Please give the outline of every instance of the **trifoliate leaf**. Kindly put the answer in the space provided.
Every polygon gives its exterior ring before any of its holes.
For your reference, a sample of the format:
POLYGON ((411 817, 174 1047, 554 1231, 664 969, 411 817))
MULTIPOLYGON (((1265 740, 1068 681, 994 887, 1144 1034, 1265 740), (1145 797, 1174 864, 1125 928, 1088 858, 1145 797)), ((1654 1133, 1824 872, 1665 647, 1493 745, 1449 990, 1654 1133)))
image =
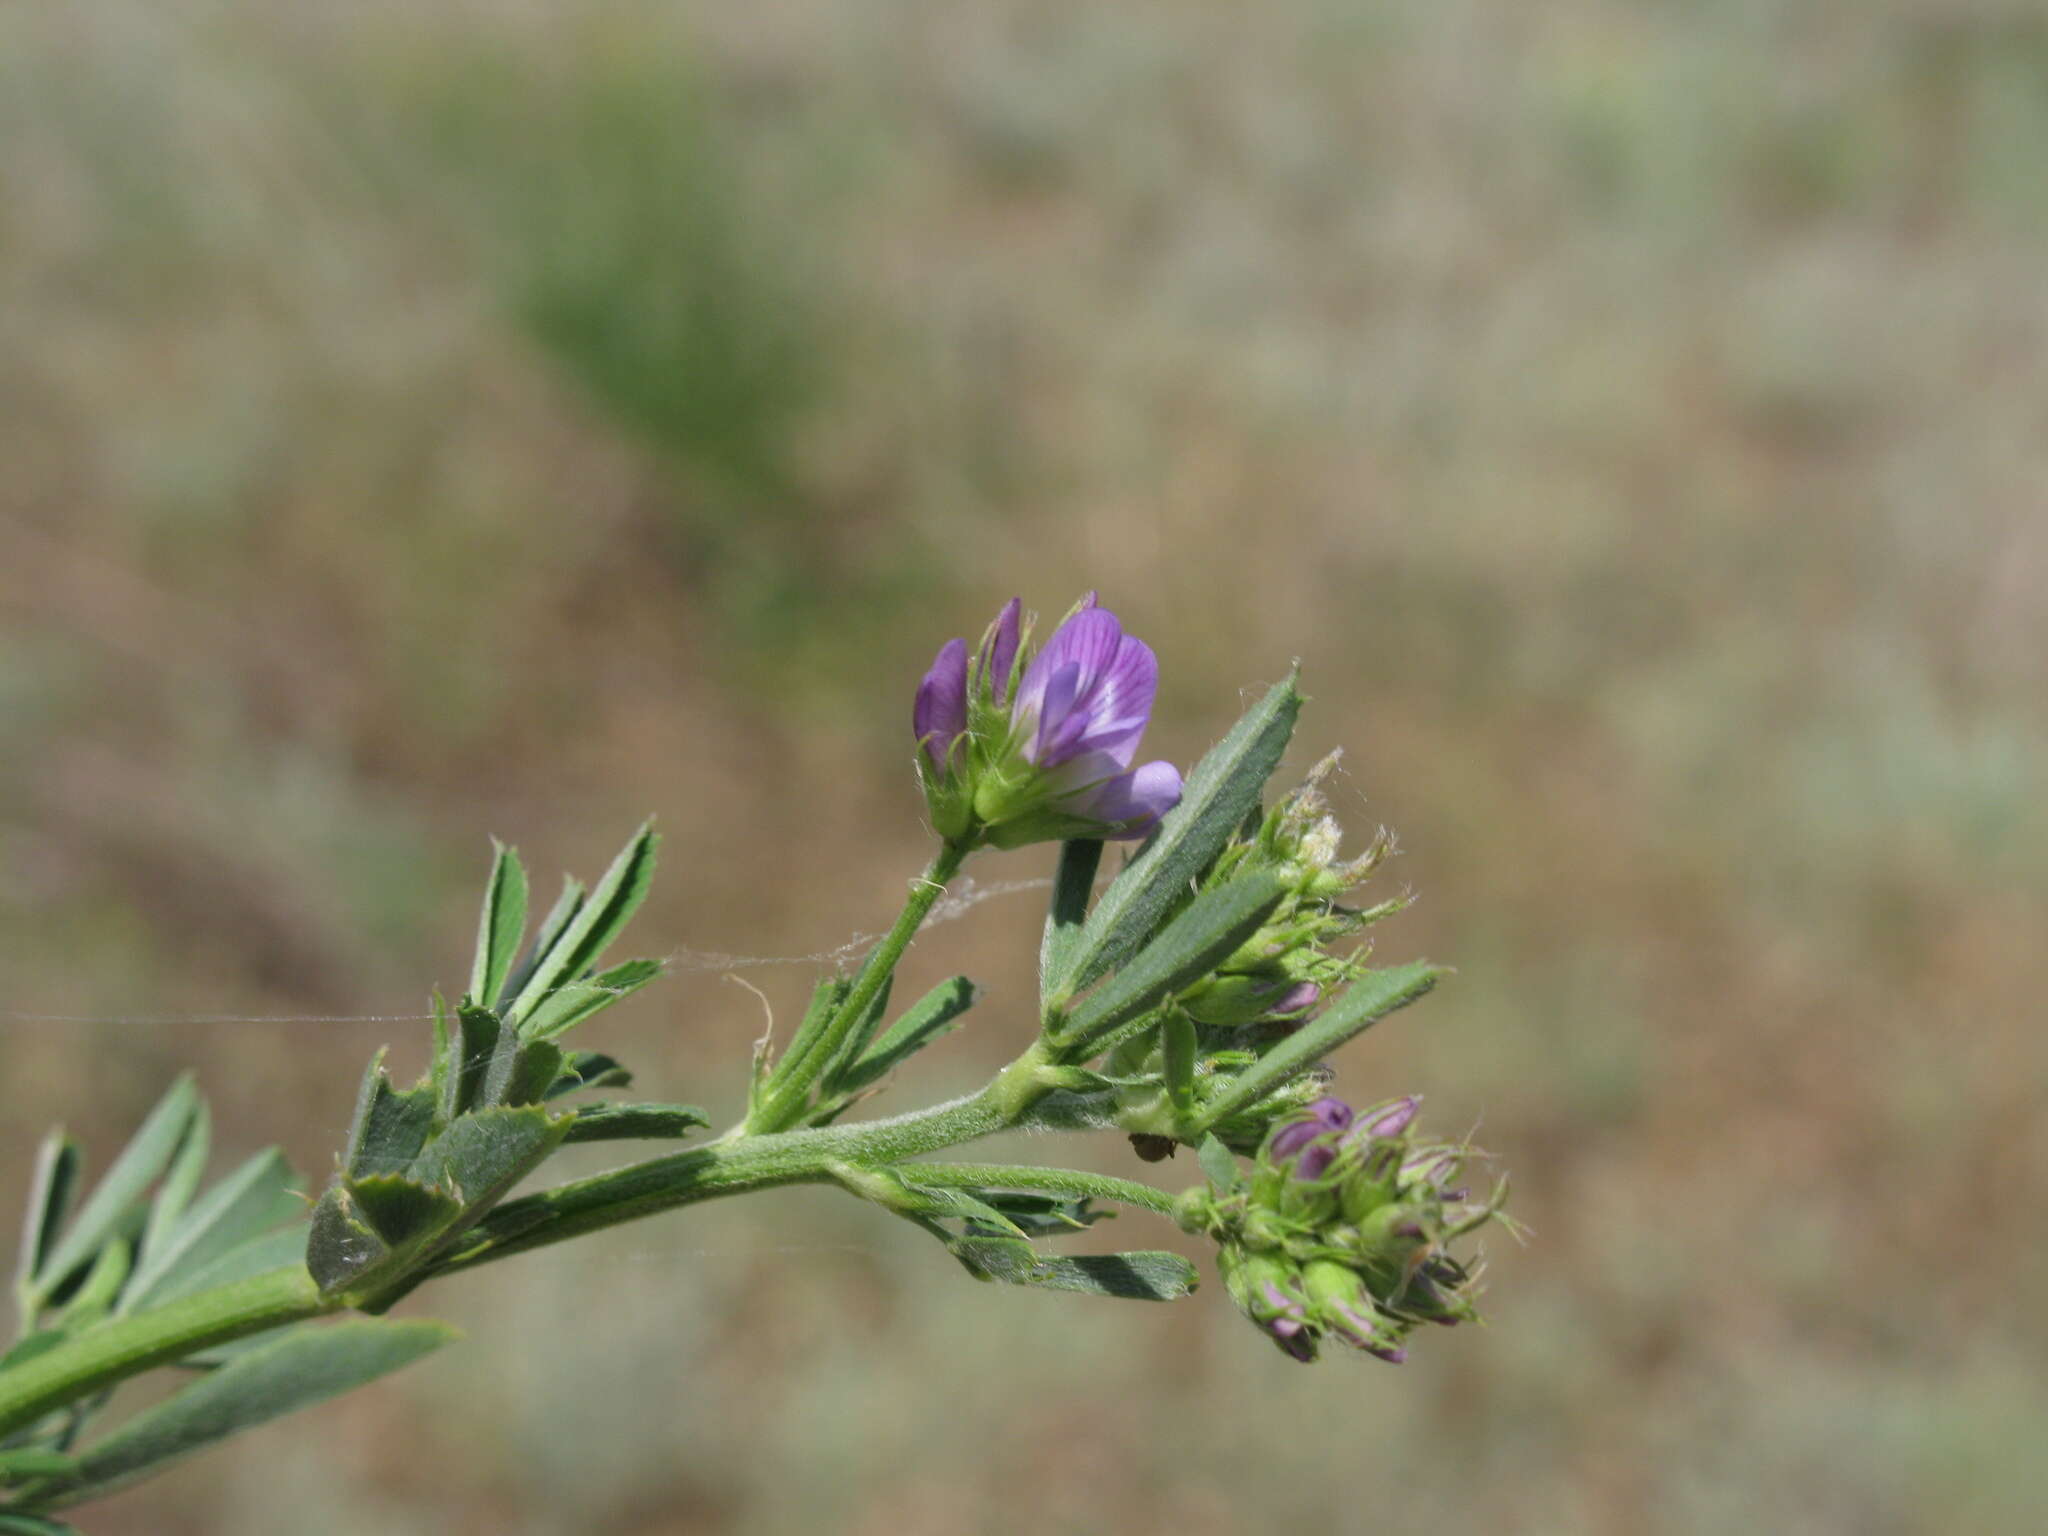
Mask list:
POLYGON ((433 1130, 436 1108, 431 1087, 419 1087, 404 1091, 394 1090, 384 1069, 385 1050, 380 1048, 369 1064, 360 1089, 343 1166, 354 1176, 401 1172, 415 1159, 433 1130))
POLYGON ((1058 1008, 1097 979, 1123 965, 1142 948, 1220 850, 1248 812, 1257 806, 1264 785, 1283 755, 1302 701, 1292 675, 1268 692, 1197 765, 1186 781, 1181 800, 1102 896, 1044 990, 1047 1009, 1058 1008))
POLYGON ((1272 875, 1260 873, 1228 881, 1201 894, 1142 948, 1122 969, 1076 1005, 1058 1039, 1074 1046, 1077 1054, 1093 1054, 1090 1046, 1130 1019, 1148 1011, 1208 973, 1254 935, 1286 894, 1284 885, 1272 875))
POLYGON ((199 1105, 199 1097, 189 1074, 178 1078, 139 1128, 86 1201, 74 1223, 34 1277, 33 1285, 44 1297, 55 1292, 72 1272, 89 1262, 127 1220, 148 1187, 161 1175, 179 1148, 199 1105))
POLYGON ((496 1001, 513 968, 526 924, 528 889, 525 873, 516 851, 493 838, 495 856, 480 919, 468 999, 477 1006, 490 1008, 496 1001))
POLYGON ((53 1494, 38 1495, 38 1502, 55 1509, 97 1497, 242 1430, 368 1383, 415 1360, 457 1337, 452 1329, 436 1322, 355 1319, 330 1325, 295 1328, 206 1375, 167 1400, 145 1410, 82 1454, 53 1494))
POLYGON ((1369 972, 1338 994, 1323 1011, 1274 1044, 1202 1108, 1201 1118, 1204 1125, 1215 1126, 1297 1073, 1306 1070, 1383 1017, 1429 992, 1443 972, 1425 962, 1414 962, 1404 966, 1369 972))

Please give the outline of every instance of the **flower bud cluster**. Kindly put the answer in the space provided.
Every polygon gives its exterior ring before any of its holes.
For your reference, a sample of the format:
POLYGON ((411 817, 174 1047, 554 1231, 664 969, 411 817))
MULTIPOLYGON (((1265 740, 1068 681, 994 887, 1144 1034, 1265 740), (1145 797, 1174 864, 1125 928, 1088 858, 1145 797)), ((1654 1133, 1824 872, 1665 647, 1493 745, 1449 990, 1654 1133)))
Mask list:
POLYGON ((1503 1180, 1484 1202, 1474 1202, 1459 1181, 1464 1165, 1479 1154, 1465 1145, 1428 1142, 1411 1133, 1420 1100, 1406 1096, 1357 1113, 1336 1097, 1324 1097, 1278 1125, 1260 1150, 1248 1179, 1235 1172, 1228 1188, 1213 1182, 1220 1170, 1206 1150, 1213 1183, 1182 1195, 1176 1212, 1182 1227, 1217 1240, 1222 1277, 1239 1308, 1284 1352, 1301 1361, 1314 1360, 1324 1342, 1338 1343, 1396 1364, 1405 1359, 1405 1337, 1422 1321, 1447 1325, 1475 1318, 1479 1268, 1452 1256, 1449 1245, 1498 1216, 1507 1190, 1503 1180))
POLYGON ((1212 1123, 1206 1107, 1278 1042, 1296 1031, 1364 970, 1365 947, 1344 945, 1370 925, 1406 905, 1405 895, 1364 907, 1345 906, 1339 899, 1373 873, 1392 850, 1392 838, 1382 829, 1361 855, 1341 857, 1342 831, 1323 788, 1342 756, 1333 752, 1311 771, 1301 786, 1239 830, 1200 879, 1198 892, 1258 873, 1276 877, 1287 893, 1262 926, 1212 972, 1169 1003, 1159 1017, 1167 1029, 1180 1014, 1195 1028, 1191 1115, 1176 1116, 1165 1093, 1162 1038, 1157 1031, 1135 1038, 1112 1058, 1111 1071, 1121 1084, 1116 1124, 1149 1142, 1185 1135, 1189 1123, 1215 1135, 1231 1150, 1249 1154, 1263 1142, 1273 1125, 1323 1095, 1330 1077, 1326 1070, 1291 1075, 1268 1094, 1212 1123))
POLYGON ((1346 907, 1338 899, 1373 873, 1393 848, 1383 828, 1360 856, 1347 860, 1340 857, 1342 831, 1323 788, 1342 757, 1334 752, 1311 770, 1304 783, 1229 843, 1202 880, 1206 889, 1257 871, 1278 876, 1289 893, 1262 928, 1221 964, 1212 978, 1182 996, 1181 1003, 1195 1023, 1217 1029, 1257 1024, 1291 1028, 1310 1016, 1326 997, 1357 975, 1362 955, 1333 953, 1331 948, 1406 904, 1400 896, 1367 908, 1346 907))
POLYGON ((1146 835, 1180 798, 1182 782, 1176 767, 1163 760, 1132 768, 1132 759, 1147 727, 1156 691, 1158 665, 1150 647, 1124 632, 1114 613, 1099 607, 1092 591, 1066 616, 1041 653, 1029 655, 1030 625, 1015 598, 1001 610, 971 658, 964 640, 954 639, 943 646, 917 691, 913 712, 918 768, 936 831, 951 843, 1012 848, 1039 841, 1079 838, 1132 838, 1146 835))

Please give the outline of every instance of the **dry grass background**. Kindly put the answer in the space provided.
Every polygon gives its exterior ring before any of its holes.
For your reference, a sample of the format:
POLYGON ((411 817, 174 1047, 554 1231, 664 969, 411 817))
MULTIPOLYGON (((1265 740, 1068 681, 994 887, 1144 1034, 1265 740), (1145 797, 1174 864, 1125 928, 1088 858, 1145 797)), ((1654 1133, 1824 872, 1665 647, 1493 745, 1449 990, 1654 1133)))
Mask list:
MULTIPOLYGON (((0 1150, 12 1166, 53 1116, 105 1151, 178 1067, 198 1066, 233 1147, 278 1140, 318 1178, 343 1126, 359 1061, 385 1038, 419 1058, 421 1024, 122 1023, 142 1016, 403 1013, 462 972, 488 832, 588 872, 650 808, 669 839, 643 947, 802 955, 879 925, 923 851, 904 728, 918 670, 1014 590, 1053 613, 1092 584, 1163 656, 1157 745, 1186 761, 1297 655, 1314 699, 1297 757, 1345 744, 1358 827, 1396 826, 1419 905, 1382 931, 1382 953, 1452 961, 1456 980, 1343 1059, 1355 1094, 1424 1090, 1441 1126, 1475 1122, 1516 1171, 1530 1245, 1494 1253, 1496 1327, 1429 1338, 1409 1367, 1290 1367, 1233 1317, 1215 1285, 1176 1309, 1121 1308, 969 1285, 929 1243, 829 1194, 765 1197, 522 1260, 423 1298, 469 1332, 460 1350, 107 1504, 96 1534, 1385 1530, 2031 1532, 2045 1513, 2048 914, 2048 17, 2026 0, 1773 0, 1054 5, 269 4, 85 1, 0 13, 0 971, 3 1009, 103 1022, 0 1021, 0 1150)), ((686 969, 604 1023, 649 1093, 728 1105, 760 1005, 710 970, 686 969)), ((1027 894, 993 899, 919 945, 918 974, 968 968, 994 995, 897 1097, 961 1088, 1016 1046, 1037 920, 1027 894)), ((815 968, 749 971, 787 1017, 815 968)), ((1044 873, 1034 852, 983 867, 985 880, 1044 873)))

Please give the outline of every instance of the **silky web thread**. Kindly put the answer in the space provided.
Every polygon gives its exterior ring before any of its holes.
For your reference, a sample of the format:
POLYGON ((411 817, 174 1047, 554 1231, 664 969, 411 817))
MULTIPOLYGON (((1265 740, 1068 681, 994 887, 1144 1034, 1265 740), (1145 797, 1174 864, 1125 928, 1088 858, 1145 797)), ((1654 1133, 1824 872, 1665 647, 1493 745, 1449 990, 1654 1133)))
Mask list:
MULTIPOLYGON (((414 1023, 432 1021, 431 1012, 361 1015, 302 1014, 274 1015, 188 1013, 122 1016, 80 1015, 32 1012, 0 1011, 0 1023, 96 1025, 127 1027, 169 1027, 185 1025, 313 1025, 414 1023)), ((842 943, 808 954, 767 956, 678 948, 658 960, 665 975, 718 972, 787 965, 827 965, 841 970, 867 952, 881 938, 879 934, 857 932, 842 943)), ((1050 877, 983 883, 963 878, 931 910, 926 927, 955 920, 987 900, 1033 890, 1050 889, 1050 877)))

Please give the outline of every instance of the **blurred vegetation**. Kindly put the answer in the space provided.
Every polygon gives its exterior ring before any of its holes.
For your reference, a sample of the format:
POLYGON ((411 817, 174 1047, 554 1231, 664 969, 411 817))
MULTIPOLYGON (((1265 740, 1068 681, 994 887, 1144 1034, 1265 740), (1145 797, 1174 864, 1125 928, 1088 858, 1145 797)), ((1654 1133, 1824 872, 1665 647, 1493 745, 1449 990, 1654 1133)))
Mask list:
MULTIPOLYGON (((421 1024, 139 1023, 178 1015, 407 1014, 460 971, 490 831, 581 869, 654 808, 670 849, 643 931, 676 949, 795 956, 877 927, 923 852, 904 733, 918 670, 1015 590, 1051 614, 1093 585, 1163 656, 1159 748, 1188 759, 1297 654, 1313 695, 1300 760, 1345 744, 1357 827, 1397 826, 1420 902, 1380 944, 1456 963, 1458 977, 1343 1063, 1358 1095, 1419 1089, 1509 1162, 1533 1242, 1493 1254, 1497 1328, 1435 1339, 1404 1369, 1290 1368, 1230 1314, 1216 1286, 1180 1308, 1130 1311, 975 1287, 848 1201, 797 1193, 654 1224, 466 1279, 424 1299, 470 1337, 436 1364, 109 1504, 99 1533, 1181 1530, 2032 1532, 2048 1507, 2034 1436, 2048 1414, 2047 1042, 2048 783, 2048 16, 2023 0, 1041 6, 325 6, 92 0, 0 14, 0 625, 0 1149, 12 1166, 55 1114, 105 1149, 179 1065, 199 1065, 231 1146, 278 1139, 317 1177, 339 1137, 359 1061, 384 1038, 417 1054, 421 1024)), ((688 961, 606 1036, 653 1093, 728 1103, 760 1005, 688 961)), ((989 984, 988 1015, 922 1069, 937 1094, 1008 1054, 1000 998, 1027 996, 1037 921, 1029 895, 992 899, 922 943, 913 965, 989 984)), ((787 1019, 813 979, 803 964, 747 972, 787 1019)), ((1023 854, 978 877, 1042 874, 1023 854)))

